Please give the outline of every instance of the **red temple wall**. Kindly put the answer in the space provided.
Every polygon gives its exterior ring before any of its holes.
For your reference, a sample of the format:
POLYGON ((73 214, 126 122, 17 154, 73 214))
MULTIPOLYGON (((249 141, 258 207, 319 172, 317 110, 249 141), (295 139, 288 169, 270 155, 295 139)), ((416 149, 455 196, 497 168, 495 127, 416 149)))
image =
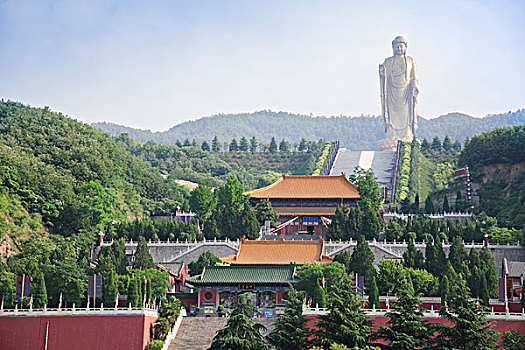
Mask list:
POLYGON ((48 338, 48 349, 60 349, 77 350, 92 349, 96 350, 119 349, 143 350, 150 341, 150 325, 156 321, 156 317, 140 315, 125 315, 113 316, 45 316, 23 317, 0 317, 0 346, 2 350, 44 349, 47 321, 49 321, 48 338))
MULTIPOLYGON (((500 333, 513 330, 515 329, 521 331, 523 334, 525 331, 525 321, 503 320, 492 320, 493 329, 500 333)), ((374 320, 374 330, 381 326, 385 326, 390 318, 384 317, 370 317, 369 319, 374 320)), ((439 318, 421 318, 431 323, 438 323, 446 326, 450 326, 454 325, 447 319, 439 318)), ((317 316, 307 316, 307 327, 314 328, 317 321, 317 316)))

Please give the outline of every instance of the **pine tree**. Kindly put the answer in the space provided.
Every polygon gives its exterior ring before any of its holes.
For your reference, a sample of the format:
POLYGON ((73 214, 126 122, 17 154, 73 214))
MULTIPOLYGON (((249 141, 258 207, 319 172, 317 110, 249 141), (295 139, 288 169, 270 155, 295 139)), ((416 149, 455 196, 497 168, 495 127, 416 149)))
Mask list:
POLYGON ((277 145, 275 138, 276 137, 272 137, 271 142, 270 140, 269 152, 273 154, 276 153, 277 153, 278 148, 277 145))
POLYGON ((318 342, 324 346, 328 346, 333 342, 351 347, 363 347, 369 341, 372 331, 372 321, 368 319, 361 308, 362 304, 362 299, 357 295, 348 275, 344 275, 333 287, 330 292, 329 301, 329 314, 320 316, 316 326, 318 330, 316 333, 318 342))
POLYGON ((279 146, 279 152, 284 153, 285 153, 289 152, 290 148, 290 146, 289 142, 285 141, 285 139, 283 138, 280 143, 279 146))
POLYGON ((424 152, 428 151, 430 147, 430 145, 427 139, 425 138, 424 138, 421 144, 421 151, 424 152))
POLYGON ((441 142, 438 136, 435 136, 433 139, 431 146, 432 150, 438 152, 442 151, 441 150, 441 142))
POLYGON ((379 296, 378 290, 376 282, 375 276, 373 276, 368 288, 369 289, 368 300, 368 309, 372 309, 372 306, 375 306, 375 309, 380 309, 379 296))
POLYGON ((210 151, 210 147, 208 143, 206 142, 208 141, 203 141, 201 145, 201 149, 204 151, 210 151))
POLYGON ((496 332, 491 329, 491 323, 487 319, 488 308, 475 302, 470 300, 470 291, 461 277, 451 287, 451 295, 449 308, 440 308, 440 315, 451 321, 454 325, 451 327, 441 327, 441 335, 437 339, 444 348, 453 349, 476 350, 493 350, 497 349, 497 339, 496 332))
POLYGON ((388 327, 380 327, 379 336, 385 339, 391 349, 402 350, 424 349, 429 347, 430 340, 429 336, 430 332, 427 322, 421 320, 424 310, 420 305, 420 300, 414 293, 413 288, 410 288, 411 283, 405 278, 401 282, 398 295, 398 300, 394 305, 394 310, 384 315, 389 318, 388 327))
POLYGON ((236 140, 237 139, 233 138, 229 146, 229 152, 238 152, 239 150, 239 148, 236 140))
POLYGON ((414 241, 411 237, 408 243, 407 251, 403 253, 403 265, 406 267, 417 269, 422 269, 424 266, 424 259, 423 255, 421 251, 417 250, 415 246, 414 241))
POLYGON ((288 294, 287 307, 284 314, 277 318, 274 329, 272 331, 266 338, 267 342, 277 350, 299 350, 306 349, 310 343, 308 338, 310 333, 306 326, 306 322, 307 320, 302 311, 302 303, 296 292, 292 289, 288 294))
POLYGON ((459 152, 461 149, 461 141, 458 139, 457 138, 453 145, 453 148, 454 150, 459 152))
POLYGON ((146 240, 142 235, 139 240, 135 254, 135 259, 133 263, 133 267, 144 270, 147 269, 154 268, 155 264, 151 255, 148 248, 146 240))
POLYGON ((46 286, 43 271, 38 271, 34 273, 35 277, 32 282, 30 286, 32 290, 31 293, 33 296, 33 304, 35 308, 43 308, 48 302, 46 286))
POLYGON ((225 327, 216 332, 209 350, 263 350, 271 348, 264 341, 260 333, 265 327, 252 321, 252 313, 256 311, 249 298, 249 293, 244 293, 239 296, 225 327))
POLYGON ((184 147, 188 147, 192 145, 191 144, 188 138, 187 137, 184 141, 183 145, 184 147))
POLYGON ((254 135, 250 140, 250 152, 253 154, 255 154, 257 150, 258 143, 254 135))
POLYGON ((442 146, 445 151, 448 151, 452 148, 452 144, 451 140, 448 135, 446 135, 443 141, 443 145, 442 146))
POLYGON ((217 136, 215 135, 212 141, 212 151, 215 152, 219 152, 221 148, 221 146, 217 136))
POLYGON ((299 153, 300 152, 303 152, 307 150, 307 142, 305 138, 301 138, 298 148, 299 153))
POLYGON ((239 146, 239 150, 242 152, 247 152, 249 148, 249 146, 248 141, 244 135, 243 135, 240 140, 239 146))

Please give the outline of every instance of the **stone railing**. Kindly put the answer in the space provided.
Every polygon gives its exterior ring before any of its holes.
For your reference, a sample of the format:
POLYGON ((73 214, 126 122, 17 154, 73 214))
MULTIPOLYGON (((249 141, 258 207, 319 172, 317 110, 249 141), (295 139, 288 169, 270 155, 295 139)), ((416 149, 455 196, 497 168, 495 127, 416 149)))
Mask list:
MULTIPOLYGON (((222 240, 216 239, 211 240, 207 240, 205 237, 203 240, 196 240, 190 241, 186 240, 182 241, 178 240, 172 241, 168 240, 164 241, 159 240, 155 241, 151 240, 147 241, 148 246, 162 245, 165 246, 169 245, 174 246, 183 246, 201 244, 205 243, 214 244, 226 244, 236 246, 238 247, 240 241, 239 239, 235 240, 226 239, 222 240)), ((125 246, 134 246, 138 245, 138 241, 130 240, 125 242, 125 246)), ((113 240, 109 242, 103 242, 102 246, 108 246, 113 244, 113 240)))
POLYGON ((119 315, 141 315, 158 317, 158 310, 154 308, 135 308, 131 307, 119 308, 107 308, 103 306, 92 308, 77 308, 74 306, 70 308, 49 308, 45 307, 42 309, 35 309, 31 308, 27 309, 21 309, 17 308, 13 309, 0 309, 0 317, 27 317, 50 316, 89 316, 112 315, 116 316, 119 315))
MULTIPOLYGON (((172 241, 169 240, 165 241, 155 241, 149 240, 147 244, 150 246, 183 246, 203 244, 226 244, 238 247, 240 243, 239 239, 235 240, 226 239, 224 240, 215 239, 211 240, 202 239, 204 240, 184 241, 178 241, 180 240, 172 241)), ((392 240, 394 241, 381 240, 367 240, 368 244, 378 244, 390 246, 397 246, 401 247, 409 245, 406 240, 400 241, 392 240)), ((343 240, 330 240, 332 239, 324 241, 326 245, 357 245, 357 240, 351 239, 347 241, 343 240)), ((489 243, 489 246, 499 247, 503 246, 508 247, 521 247, 519 241, 516 243, 489 243)), ((477 242, 473 241, 469 242, 463 241, 463 245, 466 247, 481 247, 485 244, 482 242, 477 242)), ((136 246, 139 242, 131 240, 125 242, 125 246, 136 246)), ((426 246, 426 242, 414 242, 416 247, 422 247, 426 246)), ((113 241, 103 243, 104 246, 112 245, 113 241)), ((451 246, 451 243, 443 243, 443 247, 447 247, 451 246)))
MULTIPOLYGON (((525 312, 523 309, 521 313, 501 312, 494 312, 493 307, 492 310, 487 316, 487 319, 492 320, 504 320, 521 321, 525 322, 525 312)), ((393 312, 394 310, 389 308, 385 309, 377 309, 373 308, 371 309, 362 309, 367 317, 386 317, 385 314, 389 312, 393 312)), ((303 315, 308 316, 314 316, 325 315, 329 313, 329 309, 325 308, 312 307, 310 308, 303 308, 303 315)), ((424 312, 422 316, 424 318, 441 318, 443 317, 439 314, 439 310, 435 310, 432 308, 424 312)))

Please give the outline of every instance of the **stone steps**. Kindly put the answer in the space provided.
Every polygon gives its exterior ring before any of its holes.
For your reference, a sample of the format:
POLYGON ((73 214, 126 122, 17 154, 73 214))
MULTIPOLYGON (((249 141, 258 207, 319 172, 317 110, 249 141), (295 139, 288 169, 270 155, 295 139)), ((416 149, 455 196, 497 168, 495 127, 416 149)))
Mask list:
MULTIPOLYGON (((223 328, 226 324, 228 318, 208 317, 210 318, 200 317, 185 317, 175 338, 171 343, 168 349, 171 350, 203 350, 208 349, 217 330, 223 328)), ((266 318, 255 319, 255 323, 260 323, 267 327, 267 331, 262 334, 266 334, 270 331, 274 321, 274 319, 266 318)))

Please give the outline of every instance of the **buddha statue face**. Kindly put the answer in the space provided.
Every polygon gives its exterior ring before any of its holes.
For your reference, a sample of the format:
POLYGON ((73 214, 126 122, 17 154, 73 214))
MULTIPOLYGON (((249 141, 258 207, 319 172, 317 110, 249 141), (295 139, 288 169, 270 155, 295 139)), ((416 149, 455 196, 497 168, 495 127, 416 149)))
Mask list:
POLYGON ((400 56, 405 54, 406 52, 406 43, 400 42, 396 42, 394 43, 393 44, 393 52, 395 56, 400 56))

